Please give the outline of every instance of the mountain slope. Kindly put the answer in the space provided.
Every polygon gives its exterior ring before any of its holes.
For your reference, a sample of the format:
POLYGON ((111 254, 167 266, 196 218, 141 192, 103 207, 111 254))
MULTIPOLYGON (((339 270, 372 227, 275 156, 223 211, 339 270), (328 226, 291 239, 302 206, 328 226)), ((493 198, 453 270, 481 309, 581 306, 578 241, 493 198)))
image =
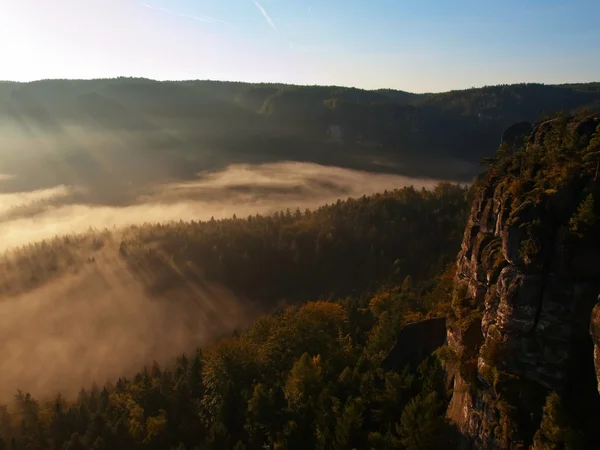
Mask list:
MULTIPOLYGON (((84 178, 101 170, 103 162, 120 159, 144 162, 144 171, 149 167, 162 168, 153 176, 186 178, 201 170, 219 168, 235 162, 306 161, 368 170, 393 172, 452 180, 470 180, 478 171, 478 158, 493 154, 503 129, 515 122, 537 120, 541 114, 586 107, 597 108, 600 104, 600 91, 597 84, 552 86, 536 84, 498 86, 436 94, 414 94, 390 90, 369 91, 333 86, 301 86, 203 81, 161 82, 144 79, 119 78, 107 80, 50 80, 28 83, 0 83, 0 121, 5 143, 0 164, 0 173, 9 173, 33 180, 47 178, 45 167, 51 167, 60 184, 70 184, 71 172, 77 172, 84 178)), ((129 169, 134 184, 142 175, 132 163, 129 169)))

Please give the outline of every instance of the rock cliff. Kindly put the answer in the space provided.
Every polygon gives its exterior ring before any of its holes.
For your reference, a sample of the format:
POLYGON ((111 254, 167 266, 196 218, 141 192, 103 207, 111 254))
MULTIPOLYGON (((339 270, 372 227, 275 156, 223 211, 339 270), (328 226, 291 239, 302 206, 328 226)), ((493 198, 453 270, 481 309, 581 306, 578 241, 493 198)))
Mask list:
POLYGON ((586 446, 599 444, 592 430, 597 427, 600 408, 593 362, 596 354, 596 366, 600 368, 600 310, 590 329, 598 346, 594 352, 589 330, 591 314, 600 292, 600 188, 597 173, 600 156, 600 115, 581 117, 562 117, 536 125, 519 148, 503 143, 485 175, 474 185, 474 199, 458 260, 452 304, 453 313, 448 322, 448 351, 453 362, 454 392, 448 413, 465 438, 464 447, 486 449, 527 448, 533 444, 536 431, 540 428, 544 405, 549 394, 555 391, 576 406, 573 415, 586 446))
POLYGON ((411 323, 404 326, 399 332, 394 346, 382 363, 383 368, 387 370, 402 371, 406 365, 414 369, 429 355, 445 343, 446 339, 446 318, 433 318, 417 322, 411 323))

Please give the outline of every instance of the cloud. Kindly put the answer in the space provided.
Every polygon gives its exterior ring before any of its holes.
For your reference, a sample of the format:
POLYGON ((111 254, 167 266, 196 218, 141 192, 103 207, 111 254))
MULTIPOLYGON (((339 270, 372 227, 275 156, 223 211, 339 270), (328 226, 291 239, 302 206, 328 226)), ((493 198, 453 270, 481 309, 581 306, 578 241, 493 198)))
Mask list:
POLYGON ((224 24, 231 25, 231 23, 220 19, 205 15, 192 15, 167 9, 165 8, 153 6, 145 3, 141 3, 140 6, 150 9, 158 11, 165 12, 170 14, 174 14, 191 19, 208 23, 220 23, 224 24))
POLYGON ((273 30, 277 33, 279 33, 279 32, 276 26, 273 21, 270 17, 267 12, 258 1, 254 0, 253 1, 255 5, 260 11, 273 30))

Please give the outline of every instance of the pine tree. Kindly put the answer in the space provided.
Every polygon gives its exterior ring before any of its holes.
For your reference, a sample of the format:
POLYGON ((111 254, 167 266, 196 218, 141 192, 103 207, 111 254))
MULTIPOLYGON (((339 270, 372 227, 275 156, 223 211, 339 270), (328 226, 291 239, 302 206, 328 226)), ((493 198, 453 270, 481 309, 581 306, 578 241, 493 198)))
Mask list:
POLYGON ((584 161, 594 172, 594 182, 597 182, 600 178, 600 124, 596 129, 594 136, 590 141, 588 145, 586 154, 584 157, 584 161))
POLYGON ((594 198, 591 192, 579 206, 576 213, 574 215, 570 220, 570 229, 580 235, 586 230, 594 225, 598 218, 594 210, 594 198))
POLYGON ((74 433, 69 441, 64 444, 62 448, 62 450, 87 450, 81 438, 78 433, 74 433))
POLYGON ((448 449, 453 448, 449 426, 444 417, 444 406, 440 400, 436 392, 418 394, 408 403, 403 412, 399 423, 396 427, 396 431, 400 439, 400 442, 406 450, 427 450, 448 449))
POLYGON ((363 406, 360 399, 349 398, 341 415, 338 417, 335 430, 335 441, 333 447, 334 450, 348 450, 365 448, 364 435, 362 431, 363 421, 363 406))
POLYGON ((557 393, 553 392, 547 398, 544 408, 542 421, 538 430, 535 435, 532 450, 578 450, 583 448, 583 440, 581 434, 573 427, 568 418, 568 415, 563 407, 561 399, 557 393))

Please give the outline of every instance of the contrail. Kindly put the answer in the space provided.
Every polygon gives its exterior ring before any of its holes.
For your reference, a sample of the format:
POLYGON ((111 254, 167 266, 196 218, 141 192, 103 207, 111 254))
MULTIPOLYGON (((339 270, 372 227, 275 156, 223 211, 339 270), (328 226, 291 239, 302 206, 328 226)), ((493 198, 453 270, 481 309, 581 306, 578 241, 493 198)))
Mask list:
POLYGON ((231 25, 231 23, 223 20, 204 15, 199 16, 195 15, 191 15, 183 13, 177 13, 181 16, 200 21, 212 23, 221 23, 231 25))
POLYGON ((261 5, 258 1, 254 0, 253 1, 256 7, 260 10, 264 17, 272 28, 276 33, 279 33, 277 28, 276 26, 266 11, 261 5))
POLYGON ((180 16, 188 18, 199 21, 210 23, 221 23, 231 25, 231 23, 226 21, 209 16, 203 15, 191 15, 171 10, 164 8, 153 6, 145 3, 141 3, 140 5, 153 10, 165 12, 171 14, 176 14, 180 16))
POLYGON ((153 6, 148 4, 142 3, 141 6, 151 9, 159 11, 168 12, 172 12, 168 10, 167 9, 153 6))

